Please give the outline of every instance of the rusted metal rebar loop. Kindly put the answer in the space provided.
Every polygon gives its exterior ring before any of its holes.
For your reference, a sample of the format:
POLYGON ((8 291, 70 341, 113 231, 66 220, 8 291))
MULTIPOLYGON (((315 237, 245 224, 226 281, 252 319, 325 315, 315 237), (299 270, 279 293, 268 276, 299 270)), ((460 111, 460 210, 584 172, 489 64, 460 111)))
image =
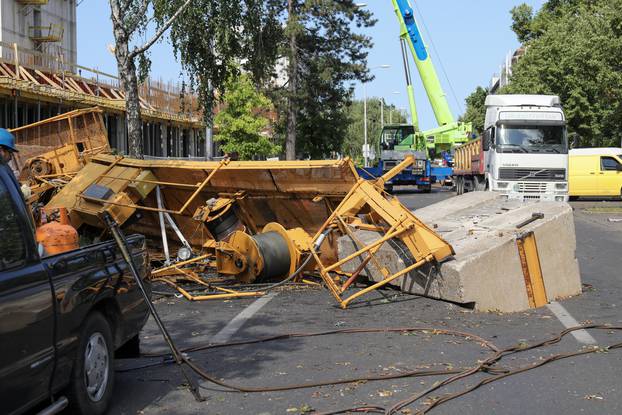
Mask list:
POLYGON ((603 347, 595 347, 564 353, 555 354, 539 360, 535 363, 511 369, 502 367, 494 367, 504 358, 522 352, 553 345, 559 343, 567 335, 578 330, 593 330, 622 331, 622 326, 598 325, 586 325, 566 329, 555 336, 546 340, 525 345, 519 344, 497 351, 492 356, 473 367, 467 369, 434 384, 431 388, 398 402, 388 409, 378 406, 370 406, 347 408, 328 412, 316 413, 316 415, 332 415, 356 412, 381 413, 387 415, 392 415, 413 404, 437 390, 457 381, 461 380, 478 373, 488 373, 490 376, 465 389, 434 400, 428 407, 415 412, 413 414, 426 414, 437 406, 465 395, 484 385, 501 380, 508 377, 532 370, 552 362, 578 356, 614 350, 622 348, 622 342, 616 343, 603 347))
MULTIPOLYGON (((622 349, 622 342, 603 347, 595 347, 572 352, 555 354, 531 364, 512 369, 495 365, 504 358, 518 353, 557 344, 567 335, 578 330, 593 330, 622 331, 622 326, 598 325, 587 325, 567 329, 552 338, 526 345, 521 343, 501 350, 491 342, 474 334, 453 330, 418 327, 375 328, 361 329, 357 328, 308 333, 289 333, 244 341, 194 346, 180 350, 185 354, 212 349, 225 348, 298 338, 348 334, 387 333, 405 333, 420 332, 428 334, 458 336, 477 343, 493 352, 491 356, 475 366, 466 369, 415 371, 402 372, 386 375, 366 376, 355 378, 260 388, 247 387, 226 383, 205 372, 202 368, 187 360, 185 362, 194 372, 205 380, 235 392, 252 393, 285 391, 366 381, 381 381, 401 378, 452 375, 428 389, 404 400, 398 402, 390 408, 372 405, 348 408, 328 412, 316 413, 316 415, 331 415, 361 412, 391 415, 413 404, 433 392, 450 384, 478 373, 485 373, 491 375, 465 390, 450 394, 435 400, 426 408, 414 413, 423 414, 442 404, 467 394, 484 385, 543 366, 552 362, 578 356, 618 349, 622 349)), ((145 357, 158 357, 167 356, 166 354, 146 354, 145 357)))
MULTIPOLYGON (((477 343, 486 348, 495 352, 499 350, 494 344, 474 334, 454 330, 423 327, 400 327, 392 328, 345 329, 311 333, 291 333, 246 341, 198 346, 182 349, 182 353, 187 353, 210 349, 230 347, 282 340, 292 338, 312 337, 343 334, 388 333, 408 333, 419 332, 427 334, 462 337, 477 343)), ((419 370, 407 371, 386 375, 374 375, 345 379, 337 379, 319 382, 297 384, 258 388, 229 384, 218 379, 205 371, 191 361, 184 361, 192 370, 205 380, 232 391, 248 393, 255 392, 271 392, 284 391, 365 381, 376 381, 412 377, 437 376, 461 373, 458 369, 451 370, 447 369, 441 370, 419 370)), ((163 355, 146 355, 150 357, 163 355)))

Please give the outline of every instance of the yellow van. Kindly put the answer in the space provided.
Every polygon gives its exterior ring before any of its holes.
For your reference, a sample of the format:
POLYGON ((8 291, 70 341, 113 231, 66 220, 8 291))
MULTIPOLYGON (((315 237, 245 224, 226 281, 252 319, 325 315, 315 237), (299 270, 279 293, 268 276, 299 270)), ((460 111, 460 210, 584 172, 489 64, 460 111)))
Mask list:
POLYGON ((586 148, 584 149, 574 149, 569 151, 569 195, 574 198, 582 196, 611 197, 622 197, 622 148, 586 148))

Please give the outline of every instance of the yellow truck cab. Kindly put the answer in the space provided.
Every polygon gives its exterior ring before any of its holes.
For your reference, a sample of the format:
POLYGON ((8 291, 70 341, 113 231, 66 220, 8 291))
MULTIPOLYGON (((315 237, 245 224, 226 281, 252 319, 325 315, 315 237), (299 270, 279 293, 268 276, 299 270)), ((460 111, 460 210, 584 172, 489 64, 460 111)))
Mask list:
POLYGON ((584 149, 574 149, 569 151, 569 193, 570 197, 592 196, 601 197, 622 197, 622 148, 586 148, 584 149))

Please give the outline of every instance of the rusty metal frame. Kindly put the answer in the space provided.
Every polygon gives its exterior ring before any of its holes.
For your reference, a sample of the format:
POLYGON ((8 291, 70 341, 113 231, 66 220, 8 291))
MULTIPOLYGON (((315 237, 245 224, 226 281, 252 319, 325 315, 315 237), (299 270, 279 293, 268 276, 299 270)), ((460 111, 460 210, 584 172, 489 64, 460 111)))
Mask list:
POLYGON ((453 254, 453 248, 432 230, 428 228, 396 200, 390 201, 385 198, 381 186, 391 177, 395 174, 395 169, 402 169, 413 162, 407 159, 374 183, 360 179, 320 228, 313 239, 313 246, 317 245, 324 232, 331 226, 346 227, 345 233, 352 236, 343 217, 355 217, 363 209, 367 207, 389 225, 389 229, 383 236, 371 243, 360 248, 355 252, 332 264, 328 265, 324 264, 315 249, 311 246, 311 252, 316 262, 322 279, 342 308, 346 308, 352 301, 368 293, 384 286, 425 264, 442 260, 453 254), (375 258, 374 253, 385 243, 393 239, 400 239, 409 250, 414 260, 413 264, 391 275, 385 272, 375 258), (380 281, 345 298, 341 296, 346 290, 358 277, 363 268, 370 260, 374 261, 384 278, 380 281), (338 285, 330 274, 345 264, 355 259, 360 259, 363 254, 367 254, 359 266, 343 285, 338 285))
MULTIPOLYGON (((265 292, 257 291, 237 291, 209 285, 205 283, 201 284, 218 291, 224 292, 224 294, 194 295, 190 293, 175 282, 169 278, 162 277, 152 280, 155 281, 160 281, 174 288, 188 300, 193 301, 219 300, 252 297, 256 297, 265 295, 265 292)), ((191 280, 195 280, 191 278, 191 280)))
MULTIPOLYGON (((226 159, 219 162, 219 164, 210 172, 202 183, 198 185, 184 185, 187 187, 196 188, 195 192, 188 198, 183 206, 178 211, 159 208, 155 208, 133 204, 122 203, 86 196, 82 194, 78 194, 77 196, 85 200, 102 204, 106 204, 130 208, 140 210, 144 210, 154 212, 181 215, 200 193, 209 183, 214 176, 221 168, 230 162, 226 159)), ((91 186, 98 183, 101 178, 107 178, 125 181, 146 182, 153 183, 153 181, 138 180, 126 178, 120 178, 108 175, 109 174, 104 174, 99 176, 88 186, 91 186)), ((106 172, 107 173, 111 170, 114 165, 119 162, 122 158, 119 159, 110 165, 106 172)), ((155 184, 163 183, 167 183, 165 182, 159 182, 155 184)))

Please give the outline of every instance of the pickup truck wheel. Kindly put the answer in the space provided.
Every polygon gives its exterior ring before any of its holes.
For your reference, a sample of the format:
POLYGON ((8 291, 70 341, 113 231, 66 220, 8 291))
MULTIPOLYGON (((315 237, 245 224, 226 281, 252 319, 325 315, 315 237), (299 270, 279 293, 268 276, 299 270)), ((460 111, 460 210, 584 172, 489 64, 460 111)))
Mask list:
POLYGON ((80 335, 79 345, 73 370, 71 382, 69 388, 69 405, 73 413, 101 415, 105 412, 111 402, 114 380, 113 362, 114 358, 114 349, 110 324, 100 313, 94 312, 88 316, 80 335))

